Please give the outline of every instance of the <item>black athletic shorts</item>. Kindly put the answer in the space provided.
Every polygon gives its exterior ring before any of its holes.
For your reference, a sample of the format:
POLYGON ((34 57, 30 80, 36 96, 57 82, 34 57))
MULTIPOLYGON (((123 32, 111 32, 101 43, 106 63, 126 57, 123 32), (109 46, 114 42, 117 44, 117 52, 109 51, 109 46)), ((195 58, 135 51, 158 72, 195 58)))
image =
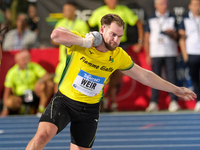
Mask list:
POLYGON ((95 137, 97 129, 98 124, 99 116, 100 103, 93 104, 89 104, 76 101, 69 98, 64 95, 59 91, 53 96, 53 97, 45 110, 42 115, 40 119, 40 122, 44 122, 42 121, 49 122, 55 124, 58 128, 57 134, 61 131, 67 126, 70 121, 71 123, 70 129, 71 135, 71 142, 79 146, 87 148, 91 148, 93 144, 95 137))

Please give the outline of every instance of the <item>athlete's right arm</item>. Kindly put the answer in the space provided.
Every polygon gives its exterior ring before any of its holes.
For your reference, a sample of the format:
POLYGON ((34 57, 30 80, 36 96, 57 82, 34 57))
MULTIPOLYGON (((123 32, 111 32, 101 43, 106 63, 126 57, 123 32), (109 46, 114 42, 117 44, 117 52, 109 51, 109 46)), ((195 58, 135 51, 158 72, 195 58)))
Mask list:
MULTIPOLYGON (((69 30, 63 27, 59 27, 55 29, 54 29, 51 34, 51 39, 55 42, 66 46, 77 45, 88 48, 91 48, 93 44, 94 38, 94 36, 88 36, 85 38, 83 38, 73 33, 69 30)), ((88 33, 91 34, 93 33, 88 33)))

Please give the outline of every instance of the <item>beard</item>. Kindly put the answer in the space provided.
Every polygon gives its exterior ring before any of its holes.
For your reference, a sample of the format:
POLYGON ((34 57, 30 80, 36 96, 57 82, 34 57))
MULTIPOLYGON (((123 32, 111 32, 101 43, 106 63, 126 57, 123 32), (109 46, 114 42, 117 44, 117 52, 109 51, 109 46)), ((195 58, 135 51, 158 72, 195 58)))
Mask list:
POLYGON ((119 45, 115 42, 114 43, 112 46, 110 42, 108 43, 104 41, 105 46, 108 50, 112 51, 116 49, 119 45))

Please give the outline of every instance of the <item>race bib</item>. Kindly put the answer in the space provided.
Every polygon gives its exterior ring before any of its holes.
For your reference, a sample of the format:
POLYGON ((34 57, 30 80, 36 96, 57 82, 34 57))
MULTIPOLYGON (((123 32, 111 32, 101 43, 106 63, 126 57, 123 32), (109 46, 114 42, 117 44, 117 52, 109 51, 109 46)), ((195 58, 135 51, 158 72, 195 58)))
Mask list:
POLYGON ((72 85, 74 88, 83 94, 87 95, 88 96, 94 96, 98 94, 101 90, 105 80, 105 78, 93 75, 90 74, 82 70, 81 69, 77 76, 72 85))

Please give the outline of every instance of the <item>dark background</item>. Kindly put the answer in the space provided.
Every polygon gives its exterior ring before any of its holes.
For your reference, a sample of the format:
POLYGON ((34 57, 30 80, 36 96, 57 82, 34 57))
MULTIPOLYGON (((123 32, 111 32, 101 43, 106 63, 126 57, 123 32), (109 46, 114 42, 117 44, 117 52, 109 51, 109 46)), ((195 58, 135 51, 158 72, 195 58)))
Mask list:
MULTIPOLYGON (((50 42, 50 36, 51 32, 53 29, 56 22, 57 21, 47 21, 48 16, 49 17, 50 13, 61 13, 62 11, 62 6, 67 2, 72 1, 77 3, 78 9, 77 16, 82 19, 86 21, 87 21, 92 12, 92 11, 101 6, 105 4, 103 0, 51 0, 38 0, 37 3, 38 13, 40 20, 38 25, 39 29, 39 36, 40 46, 48 47, 52 47, 51 43, 50 42)), ((119 5, 120 4, 125 5, 132 9, 138 16, 145 26, 145 21, 149 16, 153 14, 155 10, 154 7, 154 0, 118 0, 119 5)), ((183 14, 188 11, 188 6, 189 0, 169 0, 169 11, 175 15, 177 19, 177 22, 180 23, 183 14)), ((128 30, 128 40, 130 44, 134 44, 137 40, 137 30, 136 26, 132 27, 129 26, 127 32, 128 30), (136 36, 131 36, 134 35, 136 36)))

